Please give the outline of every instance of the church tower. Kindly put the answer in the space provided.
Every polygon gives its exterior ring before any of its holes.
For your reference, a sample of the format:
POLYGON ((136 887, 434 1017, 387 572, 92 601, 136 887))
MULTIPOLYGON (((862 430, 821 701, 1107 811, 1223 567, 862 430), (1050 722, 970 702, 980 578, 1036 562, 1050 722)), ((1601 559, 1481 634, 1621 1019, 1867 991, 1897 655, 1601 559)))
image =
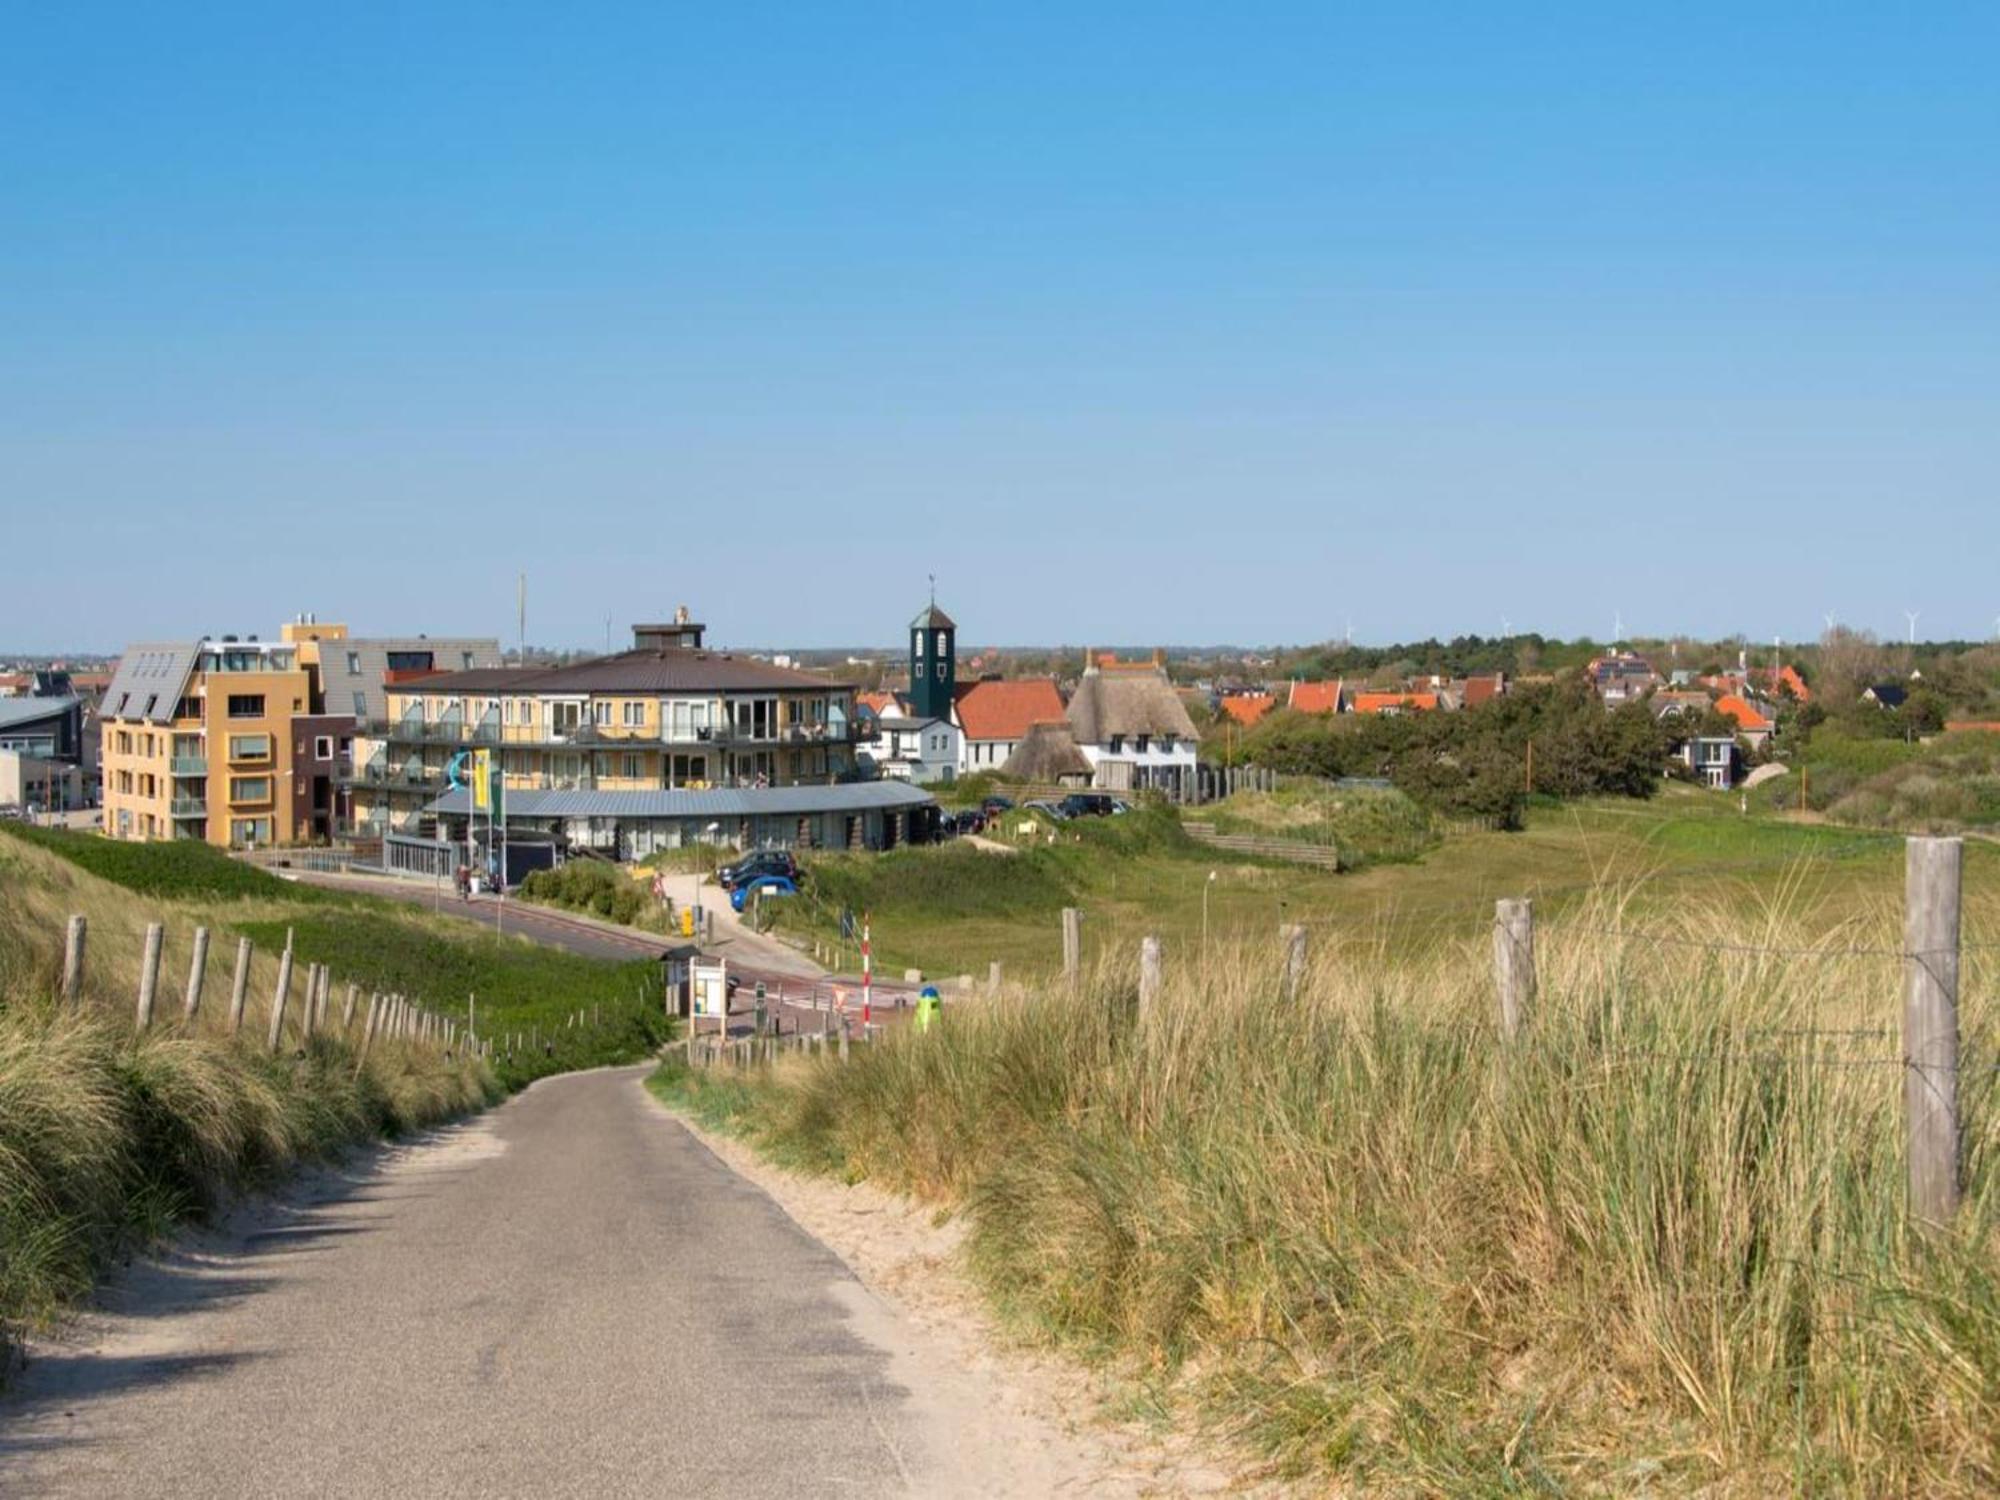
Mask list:
POLYGON ((955 623, 937 606, 933 597, 931 604, 911 622, 909 670, 911 711, 914 717, 951 721, 955 681, 955 623))

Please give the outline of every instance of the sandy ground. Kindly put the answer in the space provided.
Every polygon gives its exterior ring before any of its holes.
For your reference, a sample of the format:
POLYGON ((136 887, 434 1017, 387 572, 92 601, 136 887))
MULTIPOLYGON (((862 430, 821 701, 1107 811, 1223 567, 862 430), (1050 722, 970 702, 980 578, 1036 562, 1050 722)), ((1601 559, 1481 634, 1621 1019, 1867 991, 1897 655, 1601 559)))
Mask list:
POLYGON ((807 1233, 832 1250, 904 1325, 924 1335, 900 1355, 899 1376, 935 1388, 941 1378, 962 1384, 948 1404, 974 1413, 961 1440, 1012 1448, 1018 1459, 1036 1455, 1040 1493, 1154 1497, 1226 1494, 1276 1494, 1284 1492, 1234 1476, 1228 1464, 1183 1437, 1117 1421, 1105 1412, 1111 1384, 1069 1361, 1026 1349, 999 1328, 979 1292, 959 1267, 964 1228, 959 1221, 935 1222, 935 1212, 866 1183, 852 1185, 788 1172, 769 1163, 740 1141, 705 1130, 677 1112, 671 1113, 733 1171, 762 1189, 807 1233))

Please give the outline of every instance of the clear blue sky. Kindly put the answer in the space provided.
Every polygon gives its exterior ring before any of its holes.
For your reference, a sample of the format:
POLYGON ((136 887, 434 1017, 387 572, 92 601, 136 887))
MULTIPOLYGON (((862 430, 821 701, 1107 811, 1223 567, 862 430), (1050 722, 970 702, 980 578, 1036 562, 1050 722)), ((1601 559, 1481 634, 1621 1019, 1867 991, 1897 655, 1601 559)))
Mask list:
POLYGON ((270 628, 299 608, 375 630, 513 632, 514 574, 529 570, 531 638, 580 645, 685 600, 730 644, 896 642, 932 571, 971 642, 1314 641, 1535 628, 1551 634, 1685 631, 1816 634, 1824 612, 1894 635, 1917 606, 1923 635, 1991 633, 2000 598, 2000 6, 1492 5, 730 5, 13 6, 0 56, 0 648, 115 647, 127 639, 270 628))

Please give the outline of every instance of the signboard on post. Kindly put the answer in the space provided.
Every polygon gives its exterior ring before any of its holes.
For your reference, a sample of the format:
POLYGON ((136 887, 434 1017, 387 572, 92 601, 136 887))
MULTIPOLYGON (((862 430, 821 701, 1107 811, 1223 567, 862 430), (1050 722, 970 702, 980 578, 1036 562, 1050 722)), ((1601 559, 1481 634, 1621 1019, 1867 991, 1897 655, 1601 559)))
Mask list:
POLYGON ((727 1019, 727 961, 721 960, 712 963, 696 961, 689 968, 691 1017, 708 1017, 716 1020, 720 1028, 726 1031, 727 1019))

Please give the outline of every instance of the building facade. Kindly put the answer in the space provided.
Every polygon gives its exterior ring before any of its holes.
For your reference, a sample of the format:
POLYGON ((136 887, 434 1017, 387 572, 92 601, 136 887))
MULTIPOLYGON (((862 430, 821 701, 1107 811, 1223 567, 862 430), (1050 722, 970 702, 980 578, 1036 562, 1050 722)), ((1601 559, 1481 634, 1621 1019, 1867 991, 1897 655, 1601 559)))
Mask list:
POLYGON ((232 847, 296 842, 303 836, 295 820, 291 722, 310 709, 313 684, 294 644, 224 637, 193 642, 142 644, 129 647, 106 693, 100 714, 103 830, 109 837, 140 840, 197 838, 232 847))
POLYGON ((1158 789, 1172 793, 1193 781, 1198 751, 1198 732, 1167 676, 1163 653, 1156 652, 1149 662, 1125 662, 1092 653, 1066 714, 1076 745, 1093 769, 1093 785, 1112 790, 1158 789))

